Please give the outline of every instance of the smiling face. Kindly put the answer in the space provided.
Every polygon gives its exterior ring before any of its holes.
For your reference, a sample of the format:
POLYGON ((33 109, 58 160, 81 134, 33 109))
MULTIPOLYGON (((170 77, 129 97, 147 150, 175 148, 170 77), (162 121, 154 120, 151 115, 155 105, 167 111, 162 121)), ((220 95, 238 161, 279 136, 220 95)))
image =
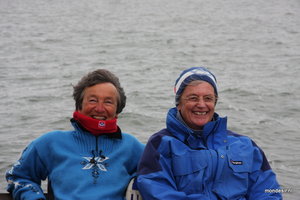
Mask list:
POLYGON ((119 96, 116 88, 113 84, 109 83, 102 83, 89 87, 85 88, 84 93, 84 95, 82 103, 82 109, 79 110, 79 112, 87 116, 100 120, 110 120, 116 117, 117 117, 117 104, 119 96))
POLYGON ((181 114, 186 124, 191 128, 197 130, 201 129, 205 124, 212 120, 214 114, 215 108, 216 99, 213 87, 209 83, 202 81, 201 82, 197 81, 197 82, 192 83, 185 88, 181 96, 180 101, 177 107, 181 114))

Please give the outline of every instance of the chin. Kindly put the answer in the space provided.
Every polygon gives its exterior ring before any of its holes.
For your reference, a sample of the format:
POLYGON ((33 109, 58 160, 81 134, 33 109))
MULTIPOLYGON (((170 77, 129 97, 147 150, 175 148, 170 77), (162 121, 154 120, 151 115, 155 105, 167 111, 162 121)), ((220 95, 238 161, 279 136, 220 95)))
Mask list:
POLYGON ((196 121, 195 125, 198 127, 202 127, 209 122, 207 121, 202 122, 204 121, 200 122, 197 123, 196 121))

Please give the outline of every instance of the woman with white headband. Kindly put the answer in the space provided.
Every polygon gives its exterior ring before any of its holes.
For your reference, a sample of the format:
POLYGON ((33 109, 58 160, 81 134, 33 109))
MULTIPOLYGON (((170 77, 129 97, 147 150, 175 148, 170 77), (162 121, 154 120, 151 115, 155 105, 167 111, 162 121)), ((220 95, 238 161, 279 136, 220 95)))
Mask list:
POLYGON ((147 144, 139 165, 137 182, 139 190, 144 200, 238 200, 261 200, 282 199, 281 193, 267 193, 266 190, 278 190, 279 186, 276 177, 269 164, 262 150, 248 137, 237 134, 227 129, 227 118, 220 117, 215 111, 215 107, 218 98, 217 83, 215 76, 205 68, 199 67, 193 67, 182 72, 176 81, 174 90, 175 94, 176 107, 170 109, 167 115, 166 124, 166 128, 153 135, 149 140, 147 144))

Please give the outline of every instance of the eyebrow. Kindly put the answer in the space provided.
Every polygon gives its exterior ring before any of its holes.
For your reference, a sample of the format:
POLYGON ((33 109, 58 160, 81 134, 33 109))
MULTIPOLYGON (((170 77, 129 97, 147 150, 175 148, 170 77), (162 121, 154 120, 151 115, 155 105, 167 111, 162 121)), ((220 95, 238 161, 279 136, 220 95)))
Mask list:
MULTIPOLYGON (((97 95, 93 94, 90 95, 85 98, 94 98, 99 99, 97 95)), ((112 96, 107 96, 109 97, 104 97, 104 100, 114 100, 114 97, 112 96)), ((115 100, 118 101, 118 98, 115 100)))
POLYGON ((97 96, 92 94, 88 96, 86 97, 88 98, 97 98, 97 96))
MULTIPOLYGON (((188 94, 187 97, 194 96, 200 97, 199 96, 199 95, 192 93, 193 94, 188 94)), ((214 94, 207 94, 205 95, 200 95, 205 97, 206 96, 214 96, 214 94)))

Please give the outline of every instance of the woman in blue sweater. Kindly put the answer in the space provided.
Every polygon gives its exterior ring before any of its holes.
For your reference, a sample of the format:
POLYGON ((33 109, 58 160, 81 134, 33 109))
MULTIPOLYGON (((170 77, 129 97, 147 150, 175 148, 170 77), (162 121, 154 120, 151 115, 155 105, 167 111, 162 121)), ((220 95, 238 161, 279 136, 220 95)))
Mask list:
POLYGON ((249 138, 245 136, 239 135, 227 129, 227 119, 219 116, 215 111, 218 96, 216 80, 215 76, 205 68, 195 67, 183 71, 177 80, 175 85, 176 101, 176 107, 170 109, 167 115, 166 128, 155 134, 149 140, 141 159, 138 172, 138 188, 144 200, 257 200, 278 200, 282 198, 280 193, 268 193, 265 191, 279 188, 275 175, 270 166, 262 150, 249 138))
POLYGON ((111 199, 116 200, 123 200, 128 183, 135 175, 140 156, 143 151, 144 145, 131 135, 122 132, 117 123, 117 118, 125 106, 126 98, 124 91, 115 75, 105 69, 101 69, 92 72, 83 77, 74 88, 73 96, 76 104, 76 109, 71 120, 74 130, 66 131, 54 131, 43 135, 32 142, 24 151, 21 157, 6 174, 8 185, 8 191, 12 193, 14 199, 34 200, 41 199, 46 199, 41 188, 41 181, 47 178, 53 192, 54 198, 58 200, 80 200, 84 199, 99 200, 111 199))

